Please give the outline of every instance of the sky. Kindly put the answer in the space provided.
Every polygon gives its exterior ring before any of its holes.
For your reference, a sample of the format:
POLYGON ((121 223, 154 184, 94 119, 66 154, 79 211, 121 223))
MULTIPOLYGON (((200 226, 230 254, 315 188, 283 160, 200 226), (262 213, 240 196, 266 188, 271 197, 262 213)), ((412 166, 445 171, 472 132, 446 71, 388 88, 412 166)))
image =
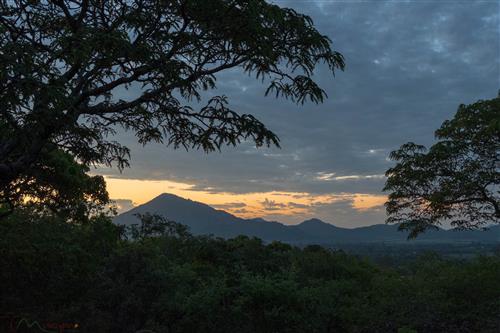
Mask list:
POLYGON ((309 103, 298 106, 289 101, 264 96, 266 86, 236 69, 218 75, 218 88, 211 94, 228 96, 231 108, 240 112, 253 114, 280 137, 281 148, 256 148, 249 142, 236 147, 225 147, 219 152, 207 154, 201 151, 174 150, 159 144, 138 145, 133 133, 120 133, 116 139, 131 148, 131 167, 121 172, 115 169, 99 168, 94 172, 105 176, 110 194, 121 212, 146 202, 165 192, 202 202, 245 218, 260 217, 288 224, 295 224, 313 217, 335 225, 350 228, 386 222, 384 205, 388 194, 383 192, 385 171, 393 165, 388 156, 391 151, 409 141, 427 145, 433 144, 433 132, 456 112, 458 105, 495 97, 500 86, 500 0, 487 1, 457 0, 425 1, 333 1, 292 0, 272 2, 283 7, 290 7, 311 17, 317 29, 332 40, 333 48, 345 55, 346 69, 333 75, 320 66, 313 77, 328 94, 328 99, 320 105, 309 103))

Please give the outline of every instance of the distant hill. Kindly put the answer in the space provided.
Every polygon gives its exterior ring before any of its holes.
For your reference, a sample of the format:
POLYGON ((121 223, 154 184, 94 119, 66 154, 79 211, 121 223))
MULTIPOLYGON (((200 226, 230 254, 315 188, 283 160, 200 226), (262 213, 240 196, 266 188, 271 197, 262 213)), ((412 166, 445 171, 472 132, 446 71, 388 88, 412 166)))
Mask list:
MULTIPOLYGON (((114 218, 114 223, 128 225, 140 222, 134 214, 147 212, 162 215, 169 219, 189 226, 191 232, 196 235, 209 234, 216 236, 227 238, 235 237, 239 235, 255 236, 267 241, 276 240, 296 244, 326 244, 349 243, 394 242, 406 242, 407 233, 398 231, 398 226, 381 224, 351 229, 338 227, 317 219, 311 219, 296 225, 290 226, 275 222, 271 222, 260 218, 252 219, 242 219, 224 211, 215 209, 205 204, 165 193, 148 202, 120 215, 114 218)), ((428 232, 419 236, 415 242, 500 242, 500 226, 495 226, 486 231, 464 231, 442 230, 428 232)))

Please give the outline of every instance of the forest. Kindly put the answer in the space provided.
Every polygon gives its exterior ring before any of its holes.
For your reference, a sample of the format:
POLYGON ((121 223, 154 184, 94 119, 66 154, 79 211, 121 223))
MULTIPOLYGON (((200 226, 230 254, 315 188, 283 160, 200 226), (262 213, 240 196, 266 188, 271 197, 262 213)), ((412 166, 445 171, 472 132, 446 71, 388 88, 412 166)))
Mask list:
POLYGON ((184 226, 153 215, 143 215, 141 225, 124 229, 113 224, 103 216, 81 225, 71 224, 52 218, 33 218, 28 211, 11 217, 0 225, 0 306, 2 331, 27 332, 57 332, 50 327, 65 327, 64 332, 397 332, 498 332, 500 325, 500 255, 480 256, 470 260, 451 260, 429 253, 395 266, 378 265, 364 258, 312 245, 300 248, 277 242, 265 244, 257 238, 239 237, 228 240, 206 236, 192 236, 184 226))
MULTIPOLYGON (((241 148, 270 152, 312 136, 317 141, 297 150, 308 153, 318 147, 320 158, 301 159, 290 153, 289 165, 255 166, 240 192, 251 195, 270 170, 298 169, 294 175, 309 176, 308 185, 328 184, 328 193, 353 197, 359 192, 384 194, 386 223, 397 225, 412 238, 443 226, 460 230, 478 230, 500 223, 500 94, 495 97, 483 93, 483 73, 493 74, 484 57, 455 56, 467 43, 462 43, 447 56, 413 61, 397 82, 390 67, 380 75, 392 83, 383 93, 375 90, 378 83, 365 74, 373 67, 383 68, 397 50, 375 45, 381 59, 352 59, 352 67, 361 67, 360 84, 344 81, 334 87, 330 79, 347 69, 345 56, 337 50, 337 39, 318 30, 310 15, 265 0, 0 0, 0 332, 108 332, 112 333, 209 332, 407 332, 500 332, 500 254, 497 247, 482 255, 451 258, 428 252, 384 261, 312 244, 300 247, 243 236, 224 238, 191 234, 184 225, 155 214, 140 215, 140 224, 125 226, 112 223, 116 210, 101 170, 123 170, 131 165, 131 145, 162 144, 173 149, 198 150, 206 153, 241 148), (324 134, 336 131, 328 118, 315 128, 306 128, 307 136, 299 137, 293 127, 286 131, 292 117, 281 113, 270 127, 257 119, 258 105, 242 91, 233 92, 233 103, 225 93, 242 78, 262 83, 262 95, 279 98, 276 109, 324 103, 330 94, 339 101, 334 108, 337 115, 362 110, 364 116, 335 123, 345 129, 332 146, 345 146, 351 155, 363 156, 362 163, 343 164, 345 157, 325 148, 324 134), (382 101, 395 101, 401 97, 405 103, 388 105, 400 115, 417 104, 418 111, 392 127, 410 140, 414 130, 428 131, 435 120, 443 121, 431 145, 391 142, 393 132, 377 128, 377 136, 388 135, 385 146, 371 146, 376 136, 365 137, 366 148, 351 141, 362 124, 374 125, 397 120, 385 117, 382 101), (429 82, 411 76, 427 70, 433 62, 453 63, 455 69, 475 73, 467 99, 451 89, 470 79, 460 77, 455 86, 439 69, 429 82), (334 174, 339 181, 385 180, 385 188, 332 188, 334 174), (381 153, 386 175, 370 172, 374 153, 381 153), (425 93, 434 89, 427 84, 438 81, 443 84, 430 103, 425 93), (400 96, 408 81, 421 82, 408 96, 400 96), (447 114, 451 100, 459 105, 455 114, 447 114), (362 98, 361 87, 375 92, 362 98), (424 126, 416 118, 434 118, 424 126), (321 165, 306 164, 323 160, 321 165)), ((202 156, 194 163, 184 163, 179 170, 198 164, 203 168, 203 181, 188 184, 194 189, 214 190, 208 180, 234 182, 228 171, 244 176, 231 159, 220 168, 209 168, 202 156)), ((260 191, 291 190, 304 196, 305 188, 276 179, 273 187, 261 187, 260 191)), ((427 48, 439 55, 448 45, 432 38, 427 48)), ((345 54, 355 55, 354 39, 346 37, 345 54)), ((424 52, 412 35, 410 51, 420 54, 424 52)), ((371 15, 356 25, 369 32, 371 15)), ((165 178, 192 180, 167 170, 165 178)), ((390 40, 390 29, 380 28, 384 40, 390 40)), ((482 26, 495 21, 488 15, 481 22, 482 26)), ((250 155, 258 163, 269 156, 250 155)), ((339 26, 349 23, 340 12, 339 26)), ((349 29, 340 30, 336 36, 348 35, 349 29)))

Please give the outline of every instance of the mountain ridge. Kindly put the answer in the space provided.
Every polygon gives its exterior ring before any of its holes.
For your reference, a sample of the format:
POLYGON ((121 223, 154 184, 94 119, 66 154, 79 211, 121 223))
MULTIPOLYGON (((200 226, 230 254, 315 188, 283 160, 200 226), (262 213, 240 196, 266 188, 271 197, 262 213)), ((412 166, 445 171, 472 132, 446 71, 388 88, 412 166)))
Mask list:
MULTIPOLYGON (((161 215, 171 220, 187 225, 192 233, 196 235, 210 234, 218 237, 231 238, 241 235, 258 237, 266 241, 279 241, 296 244, 326 244, 349 243, 396 242, 406 242, 407 232, 398 231, 398 225, 378 224, 350 229, 336 226, 316 218, 308 219, 297 225, 287 225, 274 221, 270 221, 260 218, 244 219, 222 210, 216 209, 203 203, 180 197, 170 193, 163 193, 149 201, 115 217, 114 222, 118 224, 128 225, 140 222, 134 214, 143 214, 147 212, 161 215)), ((500 242, 500 226, 494 226, 488 231, 467 231, 459 232, 441 229, 437 231, 430 231, 419 236, 414 242, 428 241, 435 242, 500 242)))

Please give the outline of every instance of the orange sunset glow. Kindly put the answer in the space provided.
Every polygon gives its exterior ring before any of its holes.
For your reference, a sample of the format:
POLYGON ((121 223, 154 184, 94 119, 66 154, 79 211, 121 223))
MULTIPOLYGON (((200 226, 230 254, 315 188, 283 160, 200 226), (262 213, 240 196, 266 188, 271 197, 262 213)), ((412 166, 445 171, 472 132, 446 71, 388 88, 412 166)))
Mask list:
POLYGON ((340 202, 349 202, 354 210, 361 211, 381 208, 388 197, 381 195, 375 195, 359 193, 319 194, 300 192, 286 192, 280 191, 245 193, 212 192, 196 190, 195 185, 165 180, 150 180, 122 179, 106 177, 107 187, 111 198, 116 200, 124 198, 130 199, 134 205, 140 205, 163 193, 170 193, 178 196, 207 204, 218 209, 222 209, 239 217, 246 218, 265 217, 269 215, 280 215, 286 217, 306 218, 313 215, 314 207, 340 202))

